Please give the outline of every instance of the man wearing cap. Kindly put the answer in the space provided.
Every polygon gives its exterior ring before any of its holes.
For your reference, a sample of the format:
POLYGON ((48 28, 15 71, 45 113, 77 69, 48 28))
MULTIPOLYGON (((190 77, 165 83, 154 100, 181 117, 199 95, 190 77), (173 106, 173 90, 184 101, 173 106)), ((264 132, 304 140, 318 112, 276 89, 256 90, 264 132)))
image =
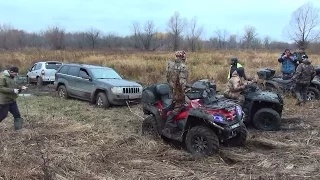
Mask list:
POLYGON ((8 115, 9 112, 13 115, 14 119, 14 126, 15 130, 18 130, 22 128, 23 120, 21 117, 16 101, 18 94, 22 91, 20 90, 24 90, 28 87, 22 86, 18 86, 18 85, 14 79, 17 75, 19 71, 18 67, 13 67, 8 70, 5 70, 1 76, 0 77, 0 122, 4 120, 8 115))

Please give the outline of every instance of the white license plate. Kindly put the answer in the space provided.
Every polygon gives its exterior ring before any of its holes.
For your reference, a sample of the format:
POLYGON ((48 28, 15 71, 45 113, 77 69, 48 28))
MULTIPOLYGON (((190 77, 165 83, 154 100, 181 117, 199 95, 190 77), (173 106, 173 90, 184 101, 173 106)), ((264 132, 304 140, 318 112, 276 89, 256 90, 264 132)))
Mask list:
POLYGON ((129 95, 129 98, 132 99, 136 99, 140 98, 140 95, 129 95))
POLYGON ((238 123, 233 125, 232 124, 231 129, 233 129, 239 127, 241 125, 238 123))

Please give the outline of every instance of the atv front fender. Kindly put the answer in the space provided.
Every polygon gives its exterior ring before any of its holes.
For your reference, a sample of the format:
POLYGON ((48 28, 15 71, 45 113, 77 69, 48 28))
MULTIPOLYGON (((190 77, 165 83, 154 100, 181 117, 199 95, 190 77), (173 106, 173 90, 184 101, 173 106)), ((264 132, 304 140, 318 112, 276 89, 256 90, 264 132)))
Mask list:
POLYGON ((221 130, 225 130, 226 129, 221 126, 217 124, 213 121, 213 119, 212 115, 207 114, 206 112, 202 112, 201 110, 197 109, 191 109, 189 112, 189 117, 193 117, 197 118, 202 119, 207 123, 208 123, 217 128, 221 130))

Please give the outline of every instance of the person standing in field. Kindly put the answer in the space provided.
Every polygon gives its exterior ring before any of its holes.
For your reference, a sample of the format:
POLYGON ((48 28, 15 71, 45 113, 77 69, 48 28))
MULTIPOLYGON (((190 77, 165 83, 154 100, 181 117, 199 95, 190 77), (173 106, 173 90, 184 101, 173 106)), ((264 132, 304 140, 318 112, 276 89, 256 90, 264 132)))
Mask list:
POLYGON ((167 118, 164 128, 162 132, 163 135, 169 138, 173 138, 178 126, 177 124, 173 122, 174 119, 181 111, 183 109, 186 102, 185 93, 188 77, 188 69, 186 63, 185 64, 186 58, 186 52, 184 51, 177 51, 175 54, 175 59, 174 64, 168 64, 167 73, 167 80, 171 89, 172 89, 173 101, 174 105, 173 110, 167 118))
POLYGON ((291 79, 295 71, 296 67, 297 57, 293 55, 289 49, 286 49, 284 53, 283 52, 278 60, 278 62, 282 64, 281 69, 282 74, 282 78, 285 80, 287 80, 291 79))
POLYGON ((228 81, 226 90, 224 92, 224 97, 236 100, 238 100, 240 105, 243 106, 244 102, 245 102, 245 98, 241 93, 247 86, 247 82, 242 80, 242 79, 244 75, 244 68, 242 67, 240 67, 233 71, 232 76, 228 81))
POLYGON ((296 69, 298 65, 302 63, 303 59, 302 57, 304 56, 304 57, 308 58, 307 54, 306 53, 304 48, 302 47, 301 47, 296 51, 298 52, 294 52, 293 55, 296 56, 297 60, 296 65, 295 63, 296 67, 296 69))
POLYGON ((18 67, 13 67, 9 69, 11 70, 5 70, 3 73, 0 77, 0 122, 1 122, 7 117, 9 112, 13 115, 14 119, 14 129, 17 130, 21 129, 23 124, 23 120, 21 117, 18 106, 16 102, 18 95, 21 91, 22 90, 24 90, 28 87, 22 86, 18 86, 18 85, 14 79, 17 75, 19 71, 18 67))
POLYGON ((307 97, 307 90, 310 84, 310 82, 312 79, 316 74, 315 70, 311 62, 307 57, 305 54, 303 57, 302 55, 302 63, 299 64, 295 73, 292 78, 292 80, 296 83, 295 88, 295 93, 297 98, 297 102, 296 105, 301 105, 301 103, 306 103, 307 97))

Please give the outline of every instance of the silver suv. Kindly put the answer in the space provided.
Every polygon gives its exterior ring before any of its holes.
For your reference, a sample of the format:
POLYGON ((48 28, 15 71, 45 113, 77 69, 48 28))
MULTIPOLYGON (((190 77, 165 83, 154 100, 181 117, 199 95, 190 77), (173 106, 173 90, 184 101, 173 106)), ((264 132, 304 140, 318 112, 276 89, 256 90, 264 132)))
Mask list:
POLYGON ((55 78, 55 75, 56 71, 63 63, 56 61, 41 61, 43 62, 38 62, 34 64, 33 65, 28 71, 27 76, 28 83, 36 82, 38 85, 42 85, 44 82, 48 82, 50 83, 54 82, 55 78))
POLYGON ((138 102, 141 100, 143 87, 139 84, 133 81, 126 80, 121 77, 116 71, 111 68, 107 67, 90 65, 78 64, 63 64, 57 71, 54 84, 55 88, 58 93, 59 97, 64 98, 72 97, 78 99, 86 100, 99 107, 103 108, 107 108, 111 105, 125 105, 127 101, 134 101, 138 102))

